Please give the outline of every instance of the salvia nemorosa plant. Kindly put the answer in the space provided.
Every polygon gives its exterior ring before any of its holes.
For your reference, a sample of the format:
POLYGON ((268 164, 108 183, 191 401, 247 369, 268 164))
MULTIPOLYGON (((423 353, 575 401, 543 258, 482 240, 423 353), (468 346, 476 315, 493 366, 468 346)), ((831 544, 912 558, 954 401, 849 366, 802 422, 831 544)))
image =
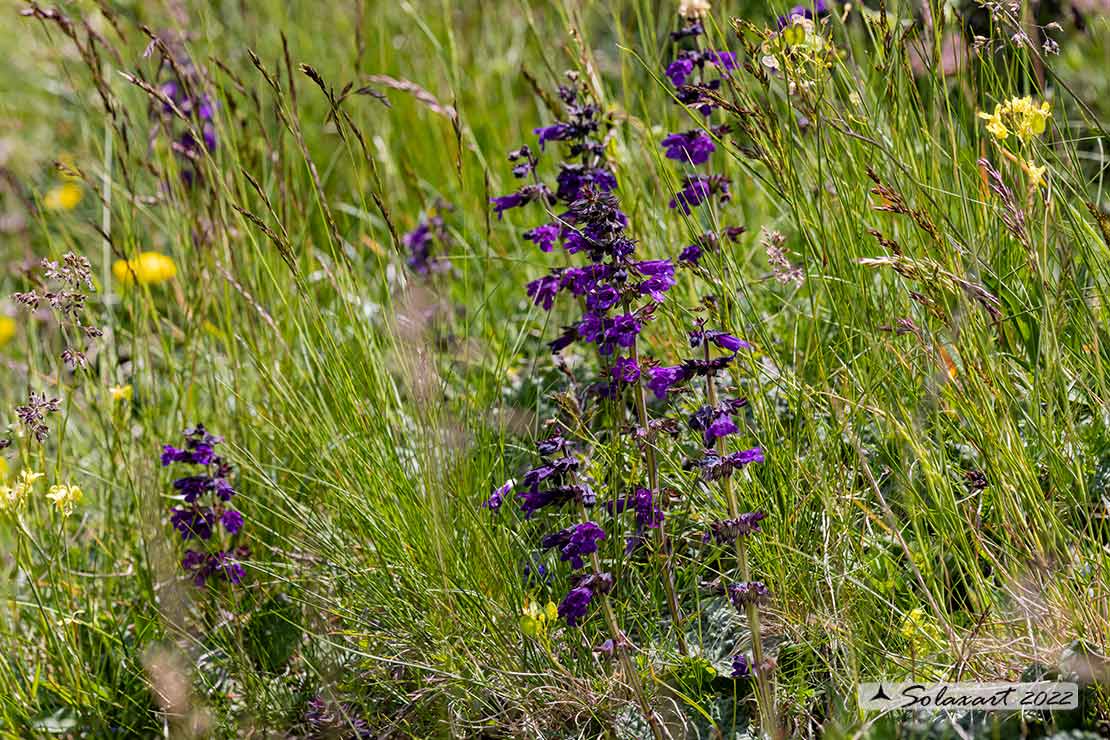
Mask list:
MULTIPOLYGON (((636 243, 627 232, 628 221, 614 192, 618 184, 605 157, 606 120, 574 77, 559 92, 565 115, 561 122, 535 129, 541 153, 555 141, 566 151, 552 187, 540 179, 537 155, 528 145, 510 153, 514 176, 526 182, 514 192, 491 200, 499 217, 507 210, 538 202, 544 206, 550 220, 526 232, 523 237, 547 253, 558 247, 581 263, 555 269, 528 284, 526 292, 536 305, 551 311, 559 294, 573 295, 581 314, 548 345, 558 355, 573 345, 594 347, 600 364, 584 401, 608 408, 612 429, 598 430, 619 445, 628 388, 638 400, 641 426, 646 426, 640 368, 636 350, 637 337, 674 282, 674 265, 668 260, 636 260, 636 243)), ((618 624, 607 593, 615 586, 613 576, 602 569, 597 543, 607 537, 603 527, 588 517, 598 498, 579 470, 584 468, 571 443, 561 433, 538 444, 541 464, 525 473, 516 495, 527 518, 546 508, 555 509, 571 503, 577 510, 577 522, 545 536, 539 546, 556 550, 573 571, 590 569, 572 575, 569 591, 558 606, 558 614, 572 627, 581 623, 592 604, 599 602, 613 646, 630 678, 635 674, 627 652, 628 643, 618 624)), ((658 532, 661 550, 667 551, 654 459, 648 459, 648 488, 637 484, 629 494, 611 497, 608 507, 613 516, 634 511, 637 529, 627 543, 635 550, 648 529, 658 532)), ((669 555, 664 560, 662 577, 674 626, 681 626, 669 555)), ((638 682, 632 681, 639 702, 657 737, 662 733, 638 682)), ((507 491, 498 490, 486 505, 495 508, 507 491)), ((569 423, 563 431, 569 434, 577 430, 569 423)), ((686 650, 679 631, 680 650, 686 650)))
MULTIPOLYGON (((752 636, 752 658, 740 652, 733 658, 733 678, 744 678, 754 675, 757 701, 765 731, 774 732, 773 694, 770 683, 770 664, 763 655, 758 608, 771 597, 764 583, 751 579, 746 539, 759 529, 759 522, 766 516, 761 512, 742 513, 732 482, 733 473, 751 463, 763 461, 763 451, 757 447, 729 452, 728 438, 740 432, 734 417, 747 404, 746 398, 719 399, 715 376, 733 362, 740 351, 749 349, 748 343, 726 332, 708 328, 700 320, 689 333, 690 348, 701 350, 700 356, 687 359, 679 365, 652 368, 647 386, 660 398, 666 397, 671 389, 696 377, 705 377, 706 403, 688 417, 688 427, 698 437, 704 452, 687 462, 685 467, 697 470, 704 482, 720 482, 727 505, 728 518, 711 524, 711 539, 735 550, 735 573, 726 579, 726 592, 733 605, 746 615, 752 636)), ((712 126, 709 122, 717 106, 722 81, 737 65, 732 53, 698 48, 704 30, 696 20, 671 35, 675 43, 696 47, 679 50, 664 72, 676 89, 677 102, 700 113, 705 119, 705 127, 670 135, 661 142, 668 158, 695 166, 707 164, 716 148, 715 142, 728 133, 727 125, 712 126), (710 69, 716 69, 717 75, 708 75, 710 69)), ((693 209, 717 193, 722 203, 729 198, 728 179, 716 174, 685 176, 682 188, 668 204, 689 217, 693 209)), ((720 235, 709 230, 679 254, 679 262, 697 268, 706 250, 719 249, 722 236, 733 241, 745 231, 742 227, 728 227, 720 235)))
POLYGON ((183 541, 196 543, 201 549, 186 548, 181 565, 192 578, 196 586, 203 586, 208 579, 219 578, 234 584, 240 583, 246 573, 239 561, 249 555, 245 545, 229 550, 219 546, 212 548, 206 546, 215 538, 217 543, 223 539, 218 531, 222 528, 230 538, 239 532, 244 522, 242 514, 229 505, 236 492, 230 481, 231 467, 215 450, 223 438, 208 433, 203 425, 199 424, 194 428, 184 430, 185 444, 183 449, 167 444, 162 447, 161 462, 164 467, 174 464, 195 466, 194 473, 175 479, 173 484, 179 503, 170 510, 170 522, 183 541))
POLYGON ((150 116, 154 124, 151 135, 152 139, 163 135, 168 138, 171 149, 180 163, 181 178, 188 187, 198 183, 201 171, 200 160, 217 149, 217 137, 214 119, 216 108, 216 100, 202 89, 203 77, 184 53, 170 54, 166 48, 162 50, 170 64, 171 75, 157 87, 159 98, 151 100, 150 116))

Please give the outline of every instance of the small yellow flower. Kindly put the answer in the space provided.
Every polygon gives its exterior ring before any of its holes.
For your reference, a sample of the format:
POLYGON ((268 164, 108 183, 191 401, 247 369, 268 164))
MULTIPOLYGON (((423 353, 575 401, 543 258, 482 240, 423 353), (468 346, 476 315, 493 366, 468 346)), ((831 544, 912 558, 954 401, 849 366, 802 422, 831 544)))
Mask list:
POLYGON ((997 104, 993 114, 989 114, 982 112, 978 113, 979 117, 988 121, 986 128, 997 140, 1002 141, 1008 137, 1010 132, 1002 121, 1001 112, 1002 106, 997 104))
POLYGON ((113 401, 131 401, 133 394, 133 388, 131 384, 127 384, 120 386, 113 386, 109 388, 109 392, 110 396, 113 401))
POLYGON ((1030 190, 1034 190, 1042 186, 1045 181, 1045 175, 1047 171, 1047 166, 1043 165, 1038 167, 1031 162, 1025 161, 1022 166, 1028 177, 1030 190))
POLYGON ((1014 98, 1004 103, 996 104, 994 112, 990 114, 979 112, 979 117, 988 121, 986 128, 998 141, 1005 141, 1013 132, 1023 144, 1045 133, 1047 126, 1047 122, 1051 115, 1051 105, 1046 101, 1042 101, 1039 105, 1034 103, 1031 97, 1027 96, 1022 98, 1014 98))
POLYGON ((23 504, 32 490, 36 481, 44 475, 40 473, 35 473, 27 469, 23 469, 18 480, 14 486, 0 486, 0 508, 17 508, 23 504))
POLYGON ((136 259, 128 260, 117 260, 113 265, 113 274, 117 280, 126 285, 130 285, 137 280, 140 285, 155 285, 173 279, 176 275, 176 265, 170 257, 157 252, 148 251, 140 253, 136 259))
POLYGON ((79 183, 71 180, 63 183, 52 188, 45 194, 43 204, 50 211, 71 210, 79 204, 83 197, 83 189, 79 183))
POLYGON ((13 319, 7 316, 0 316, 0 346, 4 346, 15 336, 17 325, 13 319))
POLYGON ((51 487, 46 495, 50 499, 54 502, 58 509, 62 511, 64 515, 69 515, 72 511, 74 506, 82 500, 83 494, 80 488, 76 486, 67 484, 59 484, 51 487))
POLYGON ((529 637, 540 638, 546 635, 549 625, 558 619, 558 606, 553 602, 549 601, 541 608, 538 603, 526 598, 520 621, 521 631, 529 637))
POLYGON ((0 480, 4 480, 6 479, 9 468, 7 461, 4 458, 0 457, 0 480))

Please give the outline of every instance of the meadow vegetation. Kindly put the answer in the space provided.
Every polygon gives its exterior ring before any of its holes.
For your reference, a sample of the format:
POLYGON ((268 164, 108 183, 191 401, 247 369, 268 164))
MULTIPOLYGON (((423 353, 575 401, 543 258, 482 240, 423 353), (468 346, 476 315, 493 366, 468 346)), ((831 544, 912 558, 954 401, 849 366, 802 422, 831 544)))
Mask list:
POLYGON ((1110 7, 1098 2, 828 1, 793 8, 743 0, 224 2, 101 0, 5 6, 0 40, 0 542, 0 737, 1095 737, 1110 726, 1110 192, 1104 183, 1110 99, 1110 7), (1079 710, 1056 713, 868 714, 857 707, 856 686, 877 678, 932 681, 1077 680, 1083 689, 1079 710))

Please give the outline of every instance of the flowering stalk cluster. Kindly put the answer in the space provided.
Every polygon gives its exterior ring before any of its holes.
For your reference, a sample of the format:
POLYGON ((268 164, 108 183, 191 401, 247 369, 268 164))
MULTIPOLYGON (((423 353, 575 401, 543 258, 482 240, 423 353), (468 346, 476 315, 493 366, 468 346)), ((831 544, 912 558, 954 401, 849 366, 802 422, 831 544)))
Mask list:
POLYGON ((408 251, 409 255, 406 260, 407 266, 416 273, 424 276, 445 271, 451 266, 446 258, 432 253, 437 244, 441 249, 449 244, 450 238, 444 220, 438 211, 448 206, 441 204, 438 209, 427 214, 422 214, 416 227, 402 236, 402 244, 408 251))
POLYGON ((163 130, 169 132, 171 149, 183 164, 181 175, 183 182, 190 186, 197 182, 199 173, 198 161, 207 153, 215 152, 218 142, 214 121, 216 102, 211 96, 197 89, 202 79, 190 61, 174 63, 175 76, 159 85, 158 91, 164 99, 151 101, 150 114, 163 130))
POLYGON ((67 337, 67 343, 60 357, 71 370, 87 367, 88 362, 86 354, 89 348, 103 333, 101 329, 85 322, 87 294, 95 291, 90 263, 86 257, 67 251, 60 263, 50 260, 42 260, 43 278, 40 286, 29 291, 14 293, 13 299, 28 310, 34 311, 44 304, 54 311, 60 326, 67 337), (75 340, 78 344, 72 345, 68 343, 75 340))
MULTIPOLYGON (((242 514, 231 507, 230 502, 236 492, 228 479, 231 473, 231 466, 214 451, 223 438, 209 434, 203 425, 198 424, 195 428, 184 430, 185 446, 181 449, 168 444, 163 446, 161 461, 162 466, 177 464, 197 466, 200 471, 175 479, 173 485, 180 503, 170 510, 170 522, 183 541, 195 540, 207 543, 222 529, 230 536, 237 535, 244 523, 242 514)), ((250 554, 244 545, 231 551, 220 548, 211 551, 186 549, 182 562, 183 569, 192 576, 195 586, 203 586, 208 579, 216 577, 234 584, 240 583, 246 573, 239 561, 250 554)))

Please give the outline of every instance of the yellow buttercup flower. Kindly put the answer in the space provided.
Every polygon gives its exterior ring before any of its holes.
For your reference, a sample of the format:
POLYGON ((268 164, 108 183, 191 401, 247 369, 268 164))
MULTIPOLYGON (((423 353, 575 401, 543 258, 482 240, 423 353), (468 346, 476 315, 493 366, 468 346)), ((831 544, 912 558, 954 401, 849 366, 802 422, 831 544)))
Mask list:
POLYGON ((72 511, 74 506, 82 500, 83 494, 80 488, 76 486, 67 484, 59 484, 51 487, 46 495, 65 515, 69 515, 72 511))
POLYGON ((46 208, 53 211, 70 210, 77 206, 83 198, 83 188, 78 182, 70 180, 52 188, 45 194, 43 202, 46 208))
POLYGON ((0 316, 0 347, 6 344, 16 335, 16 322, 11 318, 7 316, 0 316))
POLYGON ((127 384, 120 386, 113 386, 109 388, 109 392, 110 396, 113 401, 131 401, 133 394, 133 388, 131 384, 127 384))
POLYGON ((148 251, 140 253, 136 259, 128 260, 117 260, 113 265, 113 274, 117 280, 126 285, 131 285, 136 281, 142 285, 155 285, 173 279, 176 275, 176 265, 170 257, 157 252, 148 251))

